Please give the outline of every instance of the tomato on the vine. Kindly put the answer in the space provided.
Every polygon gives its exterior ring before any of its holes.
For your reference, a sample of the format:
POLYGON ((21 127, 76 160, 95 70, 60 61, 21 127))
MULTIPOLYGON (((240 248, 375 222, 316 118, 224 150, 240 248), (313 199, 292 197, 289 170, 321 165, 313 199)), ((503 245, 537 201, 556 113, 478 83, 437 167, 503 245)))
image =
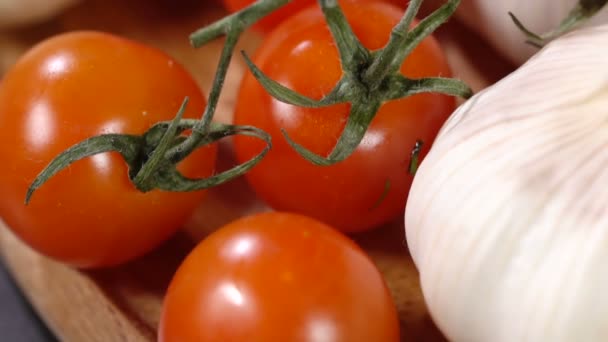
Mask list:
MULTIPOLYGON (((5 76, 0 88, 0 126, 3 130, 0 157, 4 164, 0 171, 0 216, 18 237, 41 253, 77 267, 92 267, 109 266, 124 262, 148 252, 180 228, 203 198, 206 191, 175 193, 154 190, 146 193, 139 192, 129 180, 127 165, 118 153, 102 153, 76 162, 58 173, 35 192, 28 206, 23 203, 29 185, 50 161, 67 148, 90 137, 104 133, 142 134, 157 122, 172 120, 185 97, 190 97, 184 117, 196 118, 204 111, 206 100, 194 79, 175 59, 155 48, 109 34, 89 31, 66 33, 47 39, 26 52, 5 76)), ((214 144, 196 151, 180 164, 178 169, 190 177, 205 177, 214 173, 217 149, 214 144)))
MULTIPOLYGON (((423 141, 422 159, 432 143, 439 129, 455 108, 455 97, 436 93, 426 93, 384 103, 373 120, 362 142, 353 154, 345 160, 331 166, 317 166, 307 161, 291 148, 281 132, 281 128, 297 143, 317 154, 327 155, 335 145, 345 125, 350 105, 342 104, 316 109, 304 108, 283 103, 271 97, 251 74, 247 73, 242 81, 235 110, 234 123, 239 124, 254 125, 270 133, 273 138, 273 149, 262 162, 252 169, 246 176, 254 191, 272 207, 278 210, 298 212, 319 219, 346 232, 358 232, 376 227, 400 216, 404 208, 413 177, 408 171, 412 150, 418 140, 423 141)), ((268 35, 251 59, 268 76, 291 89, 315 99, 319 99, 330 92, 342 75, 340 61, 336 47, 319 6, 313 6, 288 19, 268 35)), ((399 21, 404 12, 391 5, 380 2, 360 2, 340 1, 341 5, 354 32, 365 47, 372 50, 381 48, 387 43, 392 29, 399 21)), ((441 47, 433 36, 428 36, 412 52, 401 67, 401 73, 411 78, 442 76, 449 78, 451 71, 441 47)), ((234 144, 238 160, 247 160, 264 146, 247 137, 235 137, 234 144)))
POLYGON ((248 341, 380 341, 387 342, 399 340, 399 323, 397 311, 391 295, 380 272, 366 254, 351 240, 331 227, 311 218, 291 213, 267 212, 238 219, 217 230, 202 241, 184 260, 173 277, 164 300, 159 330, 159 342, 248 341))

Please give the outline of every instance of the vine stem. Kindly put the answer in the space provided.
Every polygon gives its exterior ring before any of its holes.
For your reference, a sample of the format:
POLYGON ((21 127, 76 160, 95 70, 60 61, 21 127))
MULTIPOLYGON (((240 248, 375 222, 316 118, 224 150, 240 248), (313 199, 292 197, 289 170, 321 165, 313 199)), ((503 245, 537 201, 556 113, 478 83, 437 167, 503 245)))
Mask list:
POLYGON ((516 16, 516 15, 510 12, 508 13, 512 21, 517 27, 527 38, 525 42, 538 48, 542 48, 549 42, 559 37, 581 25, 594 16, 603 8, 608 4, 608 0, 580 0, 563 20, 559 23, 558 27, 553 30, 543 34, 537 34, 528 29, 516 16))
POLYGON ((242 10, 241 10, 225 17, 205 27, 199 29, 192 33, 189 38, 192 46, 198 48, 217 38, 227 34, 232 31, 239 31, 239 35, 246 29, 254 24, 262 18, 267 16, 281 7, 295 0, 258 0, 242 10))
MULTIPOLYGON (((129 167, 129 178, 141 192, 157 189, 168 191, 193 191, 215 186, 244 174, 263 158, 272 146, 269 134, 255 127, 223 125, 212 122, 225 81, 230 62, 239 39, 245 30, 269 14, 294 0, 259 0, 247 7, 191 34, 189 38, 192 46, 197 48, 221 36, 226 37, 213 82, 207 105, 199 120, 186 120, 181 117, 187 103, 187 98, 172 122, 159 122, 142 135, 107 134, 91 137, 69 148, 56 157, 37 177, 27 191, 26 203, 35 190, 55 174, 77 160, 97 154, 112 151, 119 152, 129 167), (189 179, 177 171, 177 163, 187 157, 196 149, 225 137, 238 134, 253 136, 266 142, 266 148, 250 160, 212 177, 200 179, 189 179), (186 136, 180 134, 187 130, 192 132, 186 136)), ((438 78, 409 79, 399 73, 398 69, 405 59, 421 41, 447 20, 461 1, 452 0, 408 31, 422 0, 412 0, 401 21, 395 28, 386 47, 373 53, 364 47, 353 32, 337 0, 318 0, 319 4, 338 49, 344 73, 343 77, 326 97, 317 101, 282 86, 269 78, 245 56, 246 62, 253 74, 271 95, 284 102, 311 107, 322 107, 337 103, 351 102, 351 110, 346 127, 328 157, 318 156, 285 136, 293 148, 312 163, 320 165, 331 165, 346 159, 360 143, 370 123, 384 102, 423 92, 436 92, 468 98, 471 94, 471 89, 459 80, 438 78)))
POLYGON ((419 10, 423 0, 411 0, 409 5, 404 15, 399 23, 392 30, 388 45, 379 53, 381 56, 377 58, 367 71, 364 76, 369 82, 373 83, 372 87, 376 88, 380 85, 376 80, 380 79, 387 74, 390 65, 394 59, 400 44, 404 42, 407 36, 407 31, 415 18, 419 10))
POLYGON ((191 34, 189 38, 192 46, 197 48, 223 35, 227 36, 226 37, 206 107, 201 119, 194 127, 190 136, 180 144, 170 149, 167 153, 167 158, 172 159, 181 159, 185 156, 189 155, 199 144, 204 137, 214 116, 225 81, 228 69, 233 56, 236 45, 243 32, 252 25, 264 17, 293 0, 259 0, 251 5, 240 11, 234 13, 206 27, 200 29, 191 34))
POLYGON ((320 7, 326 19, 326 22, 337 46, 344 72, 349 73, 352 77, 353 72, 357 70, 361 62, 370 59, 370 52, 363 46, 352 30, 344 14, 338 4, 337 0, 319 0, 320 7))
POLYGON ((245 173, 261 160, 271 148, 271 138, 269 134, 255 127, 215 124, 212 120, 217 107, 228 69, 235 47, 240 37, 245 30, 267 15, 293 0, 259 0, 246 8, 192 33, 189 38, 192 46, 197 48, 225 34, 226 40, 218 64, 207 105, 200 120, 183 120, 182 115, 188 102, 186 97, 175 118, 170 122, 159 122, 142 135, 112 134, 104 134, 91 137, 72 146, 58 155, 42 170, 28 188, 24 204, 28 204, 34 192, 48 180, 60 171, 77 161, 96 154, 114 151, 120 153, 129 168, 129 178, 136 188, 143 192, 159 189, 166 191, 194 191, 219 185, 245 173), (196 149, 225 137, 238 134, 252 136, 263 140, 267 147, 247 162, 207 178, 197 179, 188 179, 177 170, 177 163, 185 158, 196 149), (192 133, 186 137, 178 135, 188 129, 192 133))

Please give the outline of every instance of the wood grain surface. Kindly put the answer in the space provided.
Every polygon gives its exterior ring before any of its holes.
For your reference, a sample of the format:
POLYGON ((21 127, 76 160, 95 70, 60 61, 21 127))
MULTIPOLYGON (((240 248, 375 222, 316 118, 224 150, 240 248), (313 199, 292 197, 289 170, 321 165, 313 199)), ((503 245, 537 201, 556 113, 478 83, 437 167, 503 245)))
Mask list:
MULTIPOLYGON (((243 215, 268 209, 258 201, 242 179, 237 180, 211 190, 209 196, 182 231, 156 251, 121 267, 85 272, 70 268, 41 256, 24 245, 10 233, 5 225, 0 223, 0 252, 18 283, 43 319, 62 341, 110 342, 115 341, 154 341, 164 292, 177 266, 195 244, 207 234, 228 222, 243 215)), ((189 33, 225 14, 217 3, 207 1, 135 0, 87 0, 47 23, 0 33, 0 77, 25 49, 44 38, 60 32, 84 29, 102 30, 123 35, 163 49, 182 62, 195 77, 207 95, 222 45, 221 38, 200 49, 191 48, 187 39, 189 33)), ((426 309, 419 285, 418 274, 407 252, 402 217, 393 223, 373 232, 354 237, 372 257, 384 275, 396 301, 401 319, 403 341, 445 341, 434 325, 426 309)), ((453 20, 436 34, 442 42, 457 77, 462 78, 478 91, 499 79, 512 70, 512 66, 499 57, 475 35, 453 20)), ((230 122, 238 84, 245 69, 241 58, 235 58, 231 66, 216 117, 218 121, 230 122)), ((238 48, 252 52, 263 37, 251 31, 242 37, 238 48)), ((229 142, 221 145, 222 165, 227 168, 232 162, 229 142)))

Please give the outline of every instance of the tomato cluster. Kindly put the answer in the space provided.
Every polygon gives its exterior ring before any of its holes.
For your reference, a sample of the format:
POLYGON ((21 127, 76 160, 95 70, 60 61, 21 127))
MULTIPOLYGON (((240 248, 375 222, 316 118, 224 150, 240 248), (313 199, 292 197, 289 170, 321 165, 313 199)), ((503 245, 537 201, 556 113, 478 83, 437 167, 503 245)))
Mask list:
MULTIPOLYGON (((261 128, 273 137, 273 150, 245 177, 258 196, 276 211, 240 218, 205 238, 181 264, 170 285, 163 306, 159 336, 161 341, 399 341, 399 325, 397 311, 382 275, 365 253, 345 234, 372 229, 401 216, 413 176, 407 172, 411 149, 419 139, 430 145, 443 122, 454 109, 455 100, 447 95, 421 94, 383 103, 360 145, 348 159, 331 166, 316 166, 303 159, 286 141, 282 130, 303 146, 321 155, 331 152, 349 115, 349 103, 314 109, 285 104, 271 97, 249 72, 242 79, 233 123, 261 128)), ((0 215, 16 235, 40 253, 79 268, 109 267, 137 258, 160 244, 180 228, 205 197, 205 191, 179 192, 156 190, 142 192, 133 184, 131 171, 119 153, 106 151, 78 161, 54 175, 38 189, 28 204, 23 204, 26 191, 41 170, 61 152, 90 137, 101 134, 141 136, 159 121, 171 121, 186 96, 190 101, 183 118, 197 118, 205 111, 206 99, 189 72, 172 57, 152 47, 100 32, 73 32, 50 38, 28 51, 6 75, 0 89, 0 122, 6 143, 0 146, 0 157, 6 164, 0 171, 0 215)), ((310 1, 295 1, 262 22, 269 31, 252 60, 267 76, 311 98, 320 98, 332 89, 342 74, 338 52, 319 8, 310 1)), ((373 50, 383 47, 404 9, 378 1, 340 3, 355 34, 366 48, 373 50)), ((399 71, 409 77, 448 76, 452 73, 435 38, 427 37, 409 56, 399 71)), ((179 163, 179 169, 186 177, 209 177, 216 172, 217 144, 210 144, 199 149, 179 163)), ((264 146, 247 136, 238 136, 232 141, 237 158, 241 163, 257 155, 264 146)), ((225 1, 226 6, 234 11, 252 1, 225 1)))

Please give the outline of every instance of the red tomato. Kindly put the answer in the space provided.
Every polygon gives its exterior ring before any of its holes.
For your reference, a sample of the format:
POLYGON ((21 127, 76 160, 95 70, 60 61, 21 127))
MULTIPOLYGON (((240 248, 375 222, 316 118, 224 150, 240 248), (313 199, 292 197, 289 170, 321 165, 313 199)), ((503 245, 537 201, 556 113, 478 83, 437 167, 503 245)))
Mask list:
MULTIPOLYGON (((317 0, 293 0, 292 2, 277 10, 257 23, 256 27, 267 32, 271 30, 281 23, 285 19, 289 17, 308 6, 317 2, 317 0)), ((225 8, 231 12, 235 12, 255 2, 257 0, 223 0, 225 8)), ((408 0, 384 0, 395 4, 401 7, 405 8, 405 2, 408 0)), ((381 0, 372 0, 376 2, 381 0)))
MULTIPOLYGON (((285 104, 272 98, 248 72, 242 82, 236 106, 234 120, 236 124, 251 124, 269 132, 273 139, 273 149, 262 162, 245 175, 256 193, 276 210, 297 212, 319 219, 347 232, 363 231, 385 223, 402 214, 413 177, 408 172, 411 151, 418 138, 424 142, 423 157, 441 126, 455 108, 455 98, 430 92, 386 103, 381 107, 360 145, 352 155, 344 161, 328 167, 316 166, 305 160, 290 147, 280 132, 281 127, 296 142, 318 154, 327 155, 335 145, 345 125, 350 105, 344 104, 318 109, 308 109, 285 104)), ((270 77, 286 86, 310 97, 319 99, 333 88, 342 75, 338 54, 319 8, 312 7, 287 20, 266 38, 253 57, 253 61, 270 77)), ((367 48, 378 49, 386 45, 392 28, 400 19, 402 12, 393 6, 378 2, 360 2, 355 5, 342 0, 341 4, 355 33, 367 48)), ((451 72, 440 46, 433 37, 428 37, 415 49, 402 66, 401 73, 412 78, 431 76, 450 76, 451 72)), ((247 137, 237 137, 234 141, 238 160, 247 160, 262 149, 263 145, 247 137)))
MULTIPOLYGON (((206 105, 205 97, 187 71, 169 56, 154 48, 107 34, 91 32, 75 32, 57 36, 40 43, 24 55, 5 76, 0 92, 0 126, 3 130, 0 158, 6 167, 0 168, 0 215, 18 236, 39 252, 78 267, 111 266, 139 256, 155 247, 178 229, 204 197, 204 192, 174 193, 155 191, 144 193, 137 190, 129 180, 127 166, 118 153, 106 153, 83 159, 60 172, 35 192, 28 206, 24 205, 26 190, 37 175, 59 153, 84 139, 103 133, 141 134, 158 121, 172 120, 186 95, 190 100, 185 117, 198 117, 206 105)), ((193 177, 209 176, 214 171, 217 147, 212 145, 197 151, 180 165, 181 172, 193 177)))
POLYGON ((159 330, 159 342, 249 341, 399 341, 399 319, 391 295, 379 271, 365 253, 352 241, 327 225, 308 217, 286 213, 270 212, 242 218, 231 223, 210 235, 195 248, 178 269, 171 282, 164 301, 159 330))

